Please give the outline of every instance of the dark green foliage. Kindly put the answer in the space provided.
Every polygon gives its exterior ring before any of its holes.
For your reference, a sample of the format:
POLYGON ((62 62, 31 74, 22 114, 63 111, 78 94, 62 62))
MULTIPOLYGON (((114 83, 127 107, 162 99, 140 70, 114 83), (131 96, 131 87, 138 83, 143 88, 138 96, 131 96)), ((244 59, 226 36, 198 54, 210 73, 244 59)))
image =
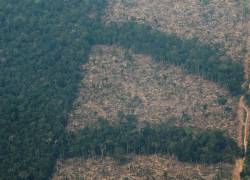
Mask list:
POLYGON ((227 99, 224 97, 223 96, 219 96, 217 100, 219 105, 225 105, 227 103, 227 99))
POLYGON ((250 136, 249 134, 248 142, 248 146, 247 151, 245 155, 245 158, 243 170, 241 173, 241 177, 243 180, 247 180, 250 179, 250 151, 249 147, 250 143, 250 136))
POLYGON ((200 0, 200 2, 204 5, 208 5, 210 3, 209 0, 200 0))
POLYGON ((173 127, 169 127, 169 125, 165 124, 151 126, 147 124, 142 127, 138 128, 136 119, 132 116, 130 116, 115 125, 111 126, 106 120, 100 119, 97 124, 86 127, 77 134, 69 134, 65 143, 67 143, 63 146, 68 148, 62 150, 62 154, 66 157, 73 157, 77 156, 92 157, 107 155, 116 157, 131 153, 136 154, 174 154, 179 160, 187 162, 213 163, 224 162, 233 162, 233 160, 241 154, 241 152, 236 143, 231 139, 227 138, 220 132, 214 131, 210 131, 194 134, 191 129, 173 127))
POLYGON ((242 0, 242 3, 241 1, 243 8, 243 14, 246 18, 249 14, 249 1, 247 0, 242 0))
POLYGON ((99 33, 98 31, 99 36, 94 36, 97 43, 118 44, 126 48, 129 48, 133 50, 137 53, 141 53, 151 55, 156 60, 182 66, 190 73, 198 74, 205 78, 219 83, 230 90, 233 95, 240 94, 241 92, 241 85, 243 81, 243 68, 241 64, 234 61, 226 56, 224 52, 219 51, 220 47, 212 46, 205 44, 203 44, 195 38, 187 40, 182 39, 173 34, 167 34, 152 30, 152 28, 148 26, 138 24, 134 22, 128 22, 130 23, 118 24, 112 24, 108 27, 104 27, 99 33), (104 34, 101 37, 100 34, 104 34))
POLYGON ((8 1, 0 0, 0 128, 0 179, 47 179, 52 173, 55 162, 58 155, 58 151, 65 129, 68 114, 71 109, 79 81, 81 78, 81 65, 86 61, 91 45, 89 38, 89 30, 97 26, 98 22, 98 14, 90 19, 89 14, 101 13, 104 6, 104 0, 72 0, 68 1, 54 0, 39 1, 31 0, 14 0, 8 1))
MULTIPOLYGON (((246 157, 244 163, 243 171, 241 173, 241 178, 244 180, 248 180, 250 177, 250 150, 248 147, 245 157, 246 157)), ((250 143, 250 137, 248 140, 248 146, 250 143)))
MULTIPOLYGON (((245 180, 250 179, 250 149, 248 148, 245 156, 246 158, 244 162, 244 166, 243 170, 241 174, 242 179, 245 180)), ((250 107, 250 93, 249 91, 245 94, 245 98, 244 96, 247 106, 250 107)), ((250 144, 250 136, 248 139, 248 147, 250 144)))
MULTIPOLYGON (((100 42, 111 44, 115 43, 142 53, 150 54, 156 59, 183 66, 190 72, 198 73, 204 77, 217 81, 229 88, 234 94, 240 91, 239 85, 242 80, 242 69, 240 65, 230 60, 219 61, 220 54, 217 50, 206 45, 202 45, 196 40, 183 41, 174 35, 165 35, 158 32, 153 32, 148 26, 140 26, 134 23, 129 23, 122 26, 113 26, 105 27, 101 25, 100 18, 105 7, 105 0, 8 0, 0 0, 0 132, 0 179, 48 179, 52 173, 55 162, 59 155, 65 153, 78 155, 90 148, 90 143, 85 147, 80 146, 87 135, 82 137, 66 135, 65 130, 68 114, 71 110, 81 75, 81 64, 86 62, 91 46, 95 43, 100 42), (72 143, 76 148, 72 147, 74 151, 78 148, 78 152, 71 152, 69 147, 65 146, 65 142, 72 143)), ((127 138, 134 135, 132 131, 127 132, 126 128, 135 127, 134 123, 121 126, 127 138)), ((115 148, 114 154, 119 154, 130 151, 137 152, 130 149, 115 148)), ((91 146, 104 140, 100 133, 91 146)), ((148 147, 139 150, 148 154, 148 147)), ((96 131, 95 127, 81 132, 96 131)), ((108 146, 113 147, 115 142, 110 141, 108 146)), ((104 121, 101 127, 110 126, 104 121)), ((149 133, 155 133, 155 130, 149 128, 149 133)), ((180 154, 175 153, 178 157, 187 158, 180 154)), ((200 155, 196 160, 205 160, 200 155)), ((128 143, 121 136, 122 143, 128 143)), ((134 116, 129 118, 133 123, 134 116)), ((181 129, 176 133, 183 133, 181 129)), ((177 145, 179 140, 175 138, 177 145)), ((136 142, 131 140, 132 145, 136 142)), ((151 136, 146 139, 150 140, 151 136)))
POLYGON ((250 92, 247 92, 245 95, 245 100, 248 107, 250 107, 250 92))

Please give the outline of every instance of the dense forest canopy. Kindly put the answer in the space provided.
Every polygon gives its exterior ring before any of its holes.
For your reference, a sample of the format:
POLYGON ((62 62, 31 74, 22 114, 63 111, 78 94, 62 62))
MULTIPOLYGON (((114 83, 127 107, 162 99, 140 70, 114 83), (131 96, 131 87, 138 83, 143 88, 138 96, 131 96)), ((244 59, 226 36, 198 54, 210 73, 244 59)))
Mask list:
POLYGON ((0 179, 46 179, 51 175, 57 156, 58 146, 64 134, 64 129, 67 119, 67 115, 71 109, 73 101, 77 91, 77 86, 81 76, 80 65, 86 61, 91 45, 89 41, 89 30, 94 29, 99 20, 98 19, 105 5, 105 1, 101 0, 75 0, 71 1, 51 0, 42 1, 26 0, 22 1, 15 0, 11 1, 1 1, 0 6, 0 52, 1 56, 0 75, 0 120, 1 126, 0 133, 1 137, 0 144, 0 179))
POLYGON ((115 125, 110 125, 108 121, 100 118, 95 125, 87 126, 78 133, 68 135, 64 142, 65 144, 62 149, 61 156, 68 157, 82 156, 85 157, 92 157, 108 155, 120 159, 127 154, 174 154, 180 161, 191 162, 210 163, 227 162, 233 162, 234 158, 239 156, 241 154, 241 150, 233 140, 225 137, 222 132, 214 131, 208 131, 200 133, 193 133, 192 128, 183 128, 171 127, 167 124, 154 125, 144 124, 141 128, 138 124, 135 116, 131 115, 124 116, 124 114, 115 125))
MULTIPOLYGON (((62 148, 68 154, 72 143, 78 148, 85 149, 85 144, 81 144, 81 138, 85 138, 83 133, 79 134, 80 142, 76 141, 77 135, 73 135, 73 141, 65 139, 72 137, 65 130, 68 114, 72 108, 72 104, 77 93, 77 89, 82 73, 79 65, 86 63, 91 46, 96 43, 117 44, 141 53, 149 54, 156 59, 184 66, 188 72, 198 74, 208 79, 213 80, 228 88, 234 94, 241 92, 240 85, 243 79, 241 65, 232 60, 216 47, 205 45, 194 39, 188 40, 182 40, 174 35, 167 35, 153 31, 149 27, 132 23, 104 26, 101 22, 101 17, 106 4, 105 0, 26 0, 21 1, 17 0, 6 1, 0 0, 0 126, 0 179, 47 179, 51 176, 57 158, 62 155, 62 148), (64 144, 69 141, 70 147, 64 144)), ((213 143, 232 148, 227 151, 221 151, 230 154, 225 154, 226 159, 232 154, 236 155, 238 151, 232 141, 219 134, 219 139, 224 140, 212 142, 212 152, 214 152, 213 143)), ((189 161, 203 160, 198 152, 198 157, 190 157, 189 161)), ((154 137, 159 130, 150 129, 154 137)), ((170 149, 174 155, 178 155, 177 149, 170 149)), ((169 149, 167 147, 159 147, 160 151, 169 149)), ((176 133, 185 133, 185 130, 177 130, 176 133)), ((210 134, 207 141, 211 141, 210 134)), ((167 130, 160 133, 169 133, 167 130)), ((194 138, 191 134, 188 138, 194 138)), ((199 153, 203 151, 198 148, 199 153)), ((135 152, 140 154, 141 150, 135 152)), ((142 135, 137 138, 144 138, 142 135)), ((216 159, 220 161, 225 159, 216 159)))

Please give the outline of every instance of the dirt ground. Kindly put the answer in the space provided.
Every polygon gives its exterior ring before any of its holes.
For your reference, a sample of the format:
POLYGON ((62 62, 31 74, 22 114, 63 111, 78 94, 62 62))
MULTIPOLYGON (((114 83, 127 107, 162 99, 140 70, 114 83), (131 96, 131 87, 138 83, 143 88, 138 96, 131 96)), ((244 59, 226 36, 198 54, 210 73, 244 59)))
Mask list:
POLYGON ((244 50, 246 45, 244 40, 247 36, 246 29, 244 26, 245 18, 241 1, 237 0, 207 0, 208 3, 204 3, 206 0, 131 0, 109 0, 109 5, 106 11, 106 15, 104 21, 107 23, 111 21, 116 22, 135 21, 148 24, 161 32, 175 33, 181 37, 187 38, 196 37, 205 42, 210 43, 223 43, 227 49, 227 53, 237 60, 242 60, 244 56, 244 50))
MULTIPOLYGON (((135 54, 121 48, 112 46, 94 46, 88 63, 83 66, 84 78, 79 86, 79 94, 74 104, 74 109, 69 117, 68 131, 75 131, 79 130, 89 123, 94 123, 98 117, 105 117, 112 123, 116 121, 118 113, 135 114, 140 122, 159 123, 163 122, 182 127, 192 127, 199 130, 212 129, 220 129, 224 131, 231 137, 237 139, 237 128, 239 124, 236 115, 238 103, 236 98, 232 98, 227 91, 213 82, 204 80, 198 76, 186 74, 181 67, 156 63, 151 57, 139 54, 135 54), (227 99, 226 103, 219 104, 218 99, 227 99)), ((115 22, 123 22, 131 20, 151 25, 156 29, 163 32, 174 33, 184 38, 198 37, 202 41, 208 43, 220 43, 225 44, 227 53, 236 60, 241 61, 244 57, 246 44, 244 40, 246 36, 245 19, 240 1, 234 0, 208 0, 208 5, 201 0, 108 0, 109 4, 103 19, 104 23, 115 22)), ((52 176, 54 180, 69 179, 177 179, 183 180, 194 179, 230 179, 233 165, 225 164, 206 165, 185 163, 177 161, 174 157, 154 155, 150 156, 136 156, 130 155, 127 163, 119 164, 108 156, 103 159, 87 159, 76 158, 57 161, 56 173, 52 176)))
POLYGON ((71 180, 79 179, 90 180, 156 180, 215 180, 217 179, 222 180, 226 180, 230 179, 230 170, 232 165, 226 164, 218 164, 211 166, 207 165, 182 163, 178 161, 173 157, 161 156, 154 155, 150 156, 133 156, 127 157, 129 162, 122 164, 118 164, 116 161, 109 157, 102 159, 70 159, 57 162, 57 171, 52 180, 64 180, 66 179, 71 180))
MULTIPOLYGON (((236 118, 237 103, 237 99, 232 98, 227 91, 213 82, 204 80, 198 76, 187 74, 179 67, 154 62, 154 60, 148 56, 133 53, 118 47, 112 46, 99 46, 93 47, 89 62, 83 66, 84 78, 80 84, 79 95, 74 104, 74 109, 69 117, 68 131, 75 131, 79 130, 89 123, 94 123, 98 117, 103 117, 108 119, 112 123, 116 121, 118 112, 123 112, 126 114, 135 114, 138 118, 139 122, 159 123, 164 122, 183 127, 192 127, 200 130, 209 129, 223 129, 230 137, 237 138, 237 130, 238 122, 236 118), (223 97, 228 100, 223 106, 218 103, 218 97, 223 97)), ((151 156, 137 156, 130 156, 128 163, 120 164, 108 157, 102 160, 90 159, 86 160, 79 158, 58 161, 56 173, 55 172, 53 180, 70 179, 158 179, 209 179, 228 179, 231 175, 232 165, 226 164, 205 165, 201 164, 191 164, 180 162, 173 157, 153 155, 151 156)))
POLYGON ((204 80, 197 76, 184 73, 181 68, 155 62, 148 56, 138 54, 134 54, 121 48, 109 46, 95 46, 92 51, 89 62, 83 66, 84 78, 81 84, 79 95, 74 104, 74 109, 70 115, 68 126, 68 130, 75 131, 81 129, 88 123, 94 123, 98 117, 104 117, 112 123, 117 120, 117 115, 120 111, 126 114, 135 114, 140 122, 145 122, 156 123, 167 122, 172 125, 183 127, 193 127, 197 129, 220 129, 225 131, 232 137, 237 138, 236 126, 238 126, 236 116, 237 100, 231 97, 228 92, 213 82, 204 80), (219 104, 218 99, 223 97, 228 101, 223 105, 219 104))
MULTIPOLYGON (((84 79, 82 81, 79 88, 79 94, 74 104, 74 109, 69 116, 68 131, 75 131, 79 130, 89 123, 94 123, 98 117, 103 117, 108 119, 112 123, 116 121, 118 112, 122 112, 126 114, 135 114, 140 122, 160 123, 163 122, 183 127, 192 127, 199 130, 210 129, 220 129, 225 131, 230 137, 237 138, 237 130, 238 122, 236 119, 237 99, 231 97, 227 91, 213 82, 204 80, 198 76, 187 74, 179 67, 158 63, 148 56, 133 53, 118 47, 112 46, 99 46, 93 47, 89 62, 83 66, 84 79), (224 97, 227 101, 223 106, 218 103, 218 97, 224 97)), ((131 156, 128 163, 121 165, 108 157, 102 160, 89 159, 85 160, 80 158, 58 161, 57 169, 53 180, 68 179, 127 179, 168 179, 228 179, 231 175, 232 165, 224 164, 208 165, 183 163, 178 161, 173 157, 163 157, 155 155, 153 156, 131 156)))

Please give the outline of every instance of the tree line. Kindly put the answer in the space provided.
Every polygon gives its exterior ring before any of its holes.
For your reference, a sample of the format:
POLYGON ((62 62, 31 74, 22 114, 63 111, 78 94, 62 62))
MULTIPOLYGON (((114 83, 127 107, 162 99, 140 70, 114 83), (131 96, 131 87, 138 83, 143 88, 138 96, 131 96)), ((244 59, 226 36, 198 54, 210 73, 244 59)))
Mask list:
MULTIPOLYGON (((81 155, 80 149, 89 149, 93 153, 98 155, 100 151, 93 151, 89 146, 98 145, 99 142, 92 142, 92 145, 82 142, 88 136, 69 135, 65 130, 67 119, 78 90, 78 85, 84 74, 81 69, 81 65, 87 62, 91 47, 96 43, 115 44, 132 49, 136 52, 148 54, 156 59, 182 66, 189 72, 199 74, 204 77, 215 81, 230 89, 233 94, 239 93, 242 79, 242 69, 241 65, 227 57, 223 51, 219 51, 220 47, 215 47, 204 44, 195 39, 185 40, 179 38, 175 35, 164 34, 153 30, 147 26, 134 23, 114 24, 106 26, 101 23, 101 17, 106 5, 106 0, 72 0, 68 1, 54 0, 14 0, 8 1, 0 0, 0 126, 0 179, 48 179, 53 172, 56 159, 64 153, 66 156, 81 155), (66 149, 62 153, 61 149, 66 149)), ((207 157, 202 158, 202 154, 206 149, 195 148, 199 155, 190 159, 177 151, 178 147, 184 149, 178 138, 174 139, 168 138, 173 133, 170 128, 167 132, 148 127, 143 130, 153 135, 145 134, 145 139, 141 131, 136 131, 136 141, 132 142, 134 146, 128 147, 128 153, 151 153, 155 152, 164 153, 168 151, 183 160, 196 161, 205 161, 207 157), (166 135, 165 140, 161 137, 163 147, 156 138, 158 132, 166 135), (139 143, 141 148, 134 144, 139 143)), ((187 134, 187 139, 181 136, 187 131, 177 128, 174 137, 179 136, 185 141, 198 142, 198 138, 187 134)), ((116 127, 111 127, 110 132, 115 133, 123 140, 125 136, 135 135, 128 130, 124 135, 117 132, 117 128, 126 128, 120 125, 116 127)), ((213 137, 217 135, 231 145, 222 145, 222 150, 227 150, 223 147, 233 147, 231 140, 224 139, 222 135, 215 133, 213 137)), ((114 150, 123 152, 125 146, 120 145, 114 150)), ((91 128, 80 133, 90 133, 97 129, 91 128)), ((211 142, 212 135, 208 135, 204 142, 211 142)), ((231 159, 227 157, 223 159, 213 156, 218 161, 231 159)), ((112 152, 112 145, 110 150, 102 152, 107 154, 112 152)), ((238 150, 229 148, 229 154, 238 150)), ((103 142, 101 137, 94 137, 94 139, 103 142)), ((213 144, 207 151, 214 150, 213 144)), ((104 129, 100 129, 99 136, 103 133, 104 129)), ((108 138, 116 143, 117 139, 108 138)))
POLYGON ((214 81, 218 83, 229 90, 233 96, 242 93, 241 85, 244 81, 243 74, 243 67, 241 63, 235 61, 226 55, 221 44, 215 44, 211 45, 202 43, 196 38, 186 39, 182 39, 175 34, 168 34, 157 31, 146 25, 141 25, 135 22, 128 22, 126 23, 112 23, 108 26, 104 26, 97 33, 100 35, 92 35, 96 44, 117 44, 125 48, 128 48, 137 53, 147 54, 153 57, 155 60, 172 64, 183 67, 188 73, 197 74, 206 79, 214 81))
MULTIPOLYGON (((245 155, 245 159, 243 169, 241 173, 241 178, 244 180, 248 180, 250 177, 250 149, 248 148, 246 153, 245 155)), ((250 138, 248 138, 248 146, 250 143, 250 138)))
POLYGON ((0 0, 0 128, 0 179, 31 179, 41 180, 48 179, 52 175, 58 154, 58 144, 63 139, 68 116, 77 93, 78 85, 82 77, 81 65, 87 61, 89 52, 92 45, 90 41, 90 30, 95 28, 99 23, 99 19, 105 5, 105 0, 72 0, 68 1, 54 0, 22 0, 24 1, 14 0, 8 1, 0 0))
POLYGON ((89 157, 102 157, 107 155, 119 160, 123 160, 123 157, 129 154, 165 154, 174 155, 181 161, 193 163, 209 163, 207 164, 222 162, 232 162, 242 154, 240 149, 235 142, 218 131, 207 131, 194 133, 192 129, 186 128, 171 127, 167 124, 154 125, 146 123, 142 126, 139 127, 135 115, 127 115, 118 120, 114 125, 110 125, 108 121, 102 118, 98 119, 97 123, 87 126, 77 133, 69 133, 67 136, 61 149, 61 153, 62 157, 66 158, 79 156, 88 158, 89 157))

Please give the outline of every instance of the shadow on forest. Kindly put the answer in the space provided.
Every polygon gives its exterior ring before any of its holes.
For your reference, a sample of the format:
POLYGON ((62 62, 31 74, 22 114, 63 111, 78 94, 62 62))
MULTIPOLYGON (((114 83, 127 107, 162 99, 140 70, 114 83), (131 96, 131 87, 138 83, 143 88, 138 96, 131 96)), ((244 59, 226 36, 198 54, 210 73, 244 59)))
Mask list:
POLYGON ((229 90, 233 96, 242 93, 241 85, 244 81, 243 76, 243 66, 238 62, 234 61, 229 57, 228 57, 223 49, 223 45, 217 44, 210 45, 203 43, 196 38, 186 39, 181 38, 174 34, 164 33, 154 30, 149 26, 139 24, 135 22, 129 22, 125 23, 112 23, 107 26, 103 26, 99 28, 99 31, 95 31, 93 37, 94 44, 115 44, 132 50, 137 53, 146 54, 152 56, 155 60, 180 66, 182 66, 188 73, 197 74, 206 79, 214 81, 218 83, 229 90))
POLYGON ((132 154, 163 154, 174 155, 181 161, 187 162, 206 163, 208 164, 222 162, 233 162, 235 158, 240 156, 242 152, 235 142, 218 131, 193 132, 192 128, 186 128, 170 127, 167 123, 165 124, 151 125, 147 123, 139 127, 135 115, 125 115, 114 125, 110 125, 108 121, 101 118, 94 124, 88 126, 76 133, 69 133, 66 140, 64 142, 61 154, 64 158, 77 156, 90 157, 104 156, 106 155, 111 156, 118 160, 125 155, 132 154))
POLYGON ((116 44, 133 50, 138 53, 150 54, 156 60, 183 66, 188 72, 198 74, 207 79, 214 80, 229 89, 231 93, 235 95, 241 93, 240 85, 243 80, 243 69, 240 64, 226 56, 225 52, 221 51, 221 47, 207 45, 195 39, 184 40, 179 38, 175 35, 160 33, 147 26, 134 23, 114 24, 103 26, 100 21, 104 9, 106 5, 105 0, 73 0, 69 1, 53 0, 42 1, 26 0, 20 1, 15 0, 11 1, 0 1, 0 32, 1 36, 0 47, 0 129, 0 179, 47 179, 52 174, 55 163, 59 155, 64 156, 96 155, 107 154, 135 153, 140 154, 164 153, 174 154, 181 160, 191 162, 206 162, 211 163, 221 161, 231 161, 233 156, 238 155, 239 149, 234 142, 218 132, 207 132, 195 134, 187 129, 176 128, 163 125, 151 127, 147 126, 140 129, 135 128, 136 123, 128 121, 112 126, 103 121, 94 127, 87 127, 77 134, 68 134, 65 129, 67 122, 68 115, 72 108, 82 76, 81 65, 87 62, 91 47, 96 43, 107 44, 116 44))

